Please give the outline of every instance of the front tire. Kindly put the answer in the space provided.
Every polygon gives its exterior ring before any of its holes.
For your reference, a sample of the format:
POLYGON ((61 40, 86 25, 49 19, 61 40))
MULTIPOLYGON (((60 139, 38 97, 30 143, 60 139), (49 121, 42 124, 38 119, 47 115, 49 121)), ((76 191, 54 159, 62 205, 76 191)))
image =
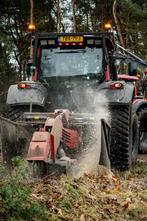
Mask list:
MULTIPOLYGON (((13 106, 9 108, 8 114, 7 114, 9 119, 13 121, 18 121, 23 119, 23 113, 26 112, 30 112, 30 107, 26 105, 27 106, 23 105, 19 105, 21 106, 13 106)), ((33 106, 32 108, 32 112, 43 112, 43 108, 39 106, 33 106)))

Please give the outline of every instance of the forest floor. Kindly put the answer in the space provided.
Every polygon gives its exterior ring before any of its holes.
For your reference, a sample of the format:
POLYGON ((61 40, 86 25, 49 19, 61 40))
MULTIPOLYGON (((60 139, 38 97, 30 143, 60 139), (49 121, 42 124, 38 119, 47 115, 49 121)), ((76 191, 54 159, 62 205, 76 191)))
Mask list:
POLYGON ((26 172, 24 166, 20 165, 14 168, 14 170, 10 177, 5 176, 0 182, 0 208, 1 220, 18 221, 37 221, 41 220, 56 221, 131 221, 147 221, 147 155, 140 155, 136 165, 131 171, 125 172, 116 172, 110 173, 103 168, 98 170, 95 174, 84 174, 84 176, 78 179, 71 179, 64 175, 55 179, 44 178, 43 180, 32 181, 26 176, 26 172))

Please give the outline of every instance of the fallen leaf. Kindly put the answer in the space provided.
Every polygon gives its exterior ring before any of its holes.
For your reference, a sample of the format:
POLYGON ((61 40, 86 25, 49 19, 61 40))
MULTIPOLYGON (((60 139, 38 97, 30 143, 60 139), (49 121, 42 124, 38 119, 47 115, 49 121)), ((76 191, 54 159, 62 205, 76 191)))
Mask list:
POLYGON ((37 194, 32 194, 33 197, 38 200, 42 200, 43 198, 44 197, 37 194))
POLYGON ((80 217, 80 221, 85 221, 85 218, 83 213, 80 217))

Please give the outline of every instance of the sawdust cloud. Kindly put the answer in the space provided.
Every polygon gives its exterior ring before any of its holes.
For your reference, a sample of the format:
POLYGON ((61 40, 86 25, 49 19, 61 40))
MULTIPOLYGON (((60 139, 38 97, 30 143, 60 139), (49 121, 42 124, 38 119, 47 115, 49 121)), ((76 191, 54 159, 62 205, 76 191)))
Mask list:
POLYGON ((85 98, 86 96, 86 101, 83 100, 82 97, 83 92, 79 91, 76 91, 76 95, 78 93, 81 98, 77 103, 78 103, 78 107, 80 107, 80 111, 85 113, 92 113, 95 119, 95 125, 91 125, 90 131, 86 136, 88 137, 89 141, 85 151, 81 152, 81 153, 78 158, 70 169, 70 173, 69 171, 70 176, 74 178, 78 178, 85 174, 87 174, 95 172, 98 166, 100 158, 101 148, 101 119, 103 119, 108 123, 110 123, 110 113, 108 107, 108 101, 106 97, 103 93, 93 90, 91 88, 84 90, 85 98))

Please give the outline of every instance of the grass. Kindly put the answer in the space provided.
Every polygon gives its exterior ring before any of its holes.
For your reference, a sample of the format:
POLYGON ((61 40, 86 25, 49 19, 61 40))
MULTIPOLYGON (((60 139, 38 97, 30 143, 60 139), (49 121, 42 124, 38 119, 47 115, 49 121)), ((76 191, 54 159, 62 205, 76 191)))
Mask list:
POLYGON ((140 195, 141 199, 147 203, 147 189, 143 191, 140 193, 140 195))
POLYGON ((17 220, 15 221, 24 220, 30 220, 37 219, 45 221, 48 220, 48 212, 47 207, 45 203, 39 204, 41 203, 32 201, 32 188, 27 184, 23 181, 27 179, 27 175, 25 169, 23 168, 24 162, 24 161, 19 158, 15 158, 17 159, 13 159, 13 163, 14 168, 13 172, 9 178, 0 182, 0 194, 1 214, 2 220, 8 221, 13 220, 11 221, 17 220))
POLYGON ((134 169, 133 172, 133 174, 137 174, 142 176, 143 175, 147 176, 147 162, 138 162, 138 163, 134 169))

